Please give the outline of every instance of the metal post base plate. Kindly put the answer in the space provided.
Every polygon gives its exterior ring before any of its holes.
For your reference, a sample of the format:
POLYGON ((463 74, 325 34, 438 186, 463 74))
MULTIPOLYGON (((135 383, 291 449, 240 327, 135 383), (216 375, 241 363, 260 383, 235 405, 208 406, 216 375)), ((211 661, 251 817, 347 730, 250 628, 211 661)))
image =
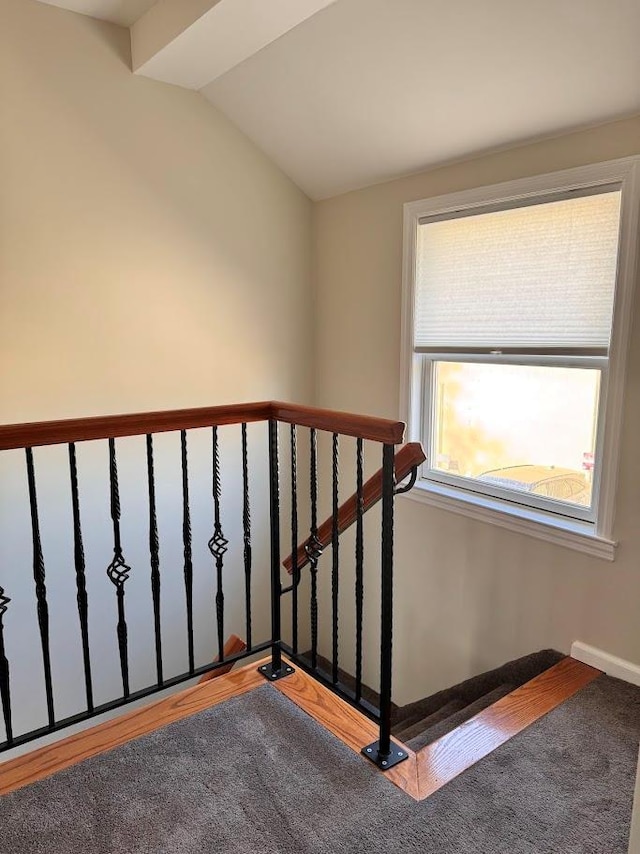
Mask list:
POLYGON ((380 768, 386 771, 408 758, 408 752, 391 741, 390 747, 390 751, 388 755, 381 755, 379 752, 379 742, 377 741, 361 749, 361 753, 380 768))
POLYGON ((279 669, 274 669, 272 663, 268 663, 258 668, 258 672, 269 682, 273 682, 277 680, 291 675, 295 672, 294 668, 290 665, 283 663, 279 669))

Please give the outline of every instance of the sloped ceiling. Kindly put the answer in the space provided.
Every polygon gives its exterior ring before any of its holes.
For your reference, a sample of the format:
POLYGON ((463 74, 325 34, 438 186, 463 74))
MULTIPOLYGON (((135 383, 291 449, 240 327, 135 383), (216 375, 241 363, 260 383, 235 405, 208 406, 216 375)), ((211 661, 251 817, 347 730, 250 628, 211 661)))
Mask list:
POLYGON ((204 95, 225 113, 313 198, 322 198, 472 154, 640 112, 640 0, 366 0, 340 0, 204 88, 204 95))
POLYGON ((483 152, 640 113, 640 0, 308 0, 125 0, 41 0, 131 26, 135 72, 196 89, 228 116, 314 200, 483 152))

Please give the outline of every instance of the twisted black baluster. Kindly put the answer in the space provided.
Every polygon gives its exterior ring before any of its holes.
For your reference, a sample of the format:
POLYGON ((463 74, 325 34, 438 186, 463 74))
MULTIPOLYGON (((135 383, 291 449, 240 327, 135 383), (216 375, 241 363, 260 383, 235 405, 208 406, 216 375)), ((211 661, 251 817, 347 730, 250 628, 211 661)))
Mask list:
POLYGON ((357 471, 356 476, 357 480, 356 501, 356 541, 355 550, 356 570, 355 593, 356 617, 356 672, 355 699, 359 702, 361 698, 362 688, 362 642, 363 620, 363 520, 364 508, 363 485, 363 439, 357 438, 357 471))
POLYGON ((247 648, 252 649, 251 588, 252 559, 251 538, 251 525, 249 495, 248 468, 247 425, 243 422, 241 426, 242 436, 242 458, 243 480, 243 548, 245 580, 246 639, 247 648))
POLYGON ((222 585, 222 578, 224 555, 227 551, 228 541, 223 535, 220 518, 220 499, 221 495, 219 449, 217 428, 215 425, 212 429, 213 483, 214 518, 214 534, 207 544, 215 559, 216 571, 216 604, 218 647, 218 661, 224 661, 224 597, 222 585))
POLYGON ((405 751, 397 752, 397 747, 391 743, 392 654, 393 590, 393 540, 394 508, 394 465, 395 445, 384 443, 382 451, 383 465, 381 547, 381 647, 380 680, 380 732, 378 744, 378 758, 381 764, 388 762, 393 748, 396 752, 396 757, 402 757, 405 751))
POLYGON ((339 542, 338 511, 339 507, 338 498, 339 489, 338 474, 338 434, 334 433, 332 445, 332 575, 332 680, 334 684, 338 684, 338 636, 339 562, 339 542))
POLYGON ((162 643, 161 634, 160 595, 161 582, 159 568, 159 542, 157 520, 154 468, 153 439, 151 434, 147 434, 146 439, 148 483, 149 505, 149 541, 151 572, 151 585, 154 615, 154 627, 157 681, 160 687, 163 683, 162 643))
POLYGON ((317 573, 318 562, 323 550, 318 538, 317 515, 317 495, 318 491, 317 470, 317 436, 315 428, 310 428, 310 485, 311 513, 310 536, 305 546, 305 551, 310 562, 311 585, 310 607, 311 629, 311 666, 314 670, 317 665, 318 624, 317 573))
POLYGON ((50 653, 49 626, 49 618, 45 577, 45 569, 40 536, 34 466, 32 448, 25 448, 26 454, 28 481, 32 528, 33 554, 33 569, 37 602, 37 611, 42 649, 47 707, 49 726, 53 727, 55 722, 50 653))
POLYGON ((74 557, 76 577, 77 603, 80 624, 83 655, 87 709, 91 713, 94 707, 89 645, 88 622, 88 599, 86 587, 85 557, 84 552, 81 526, 76 451, 74 442, 68 445, 73 516, 74 534, 74 557))
POLYGON ((195 670, 194 652, 193 615, 193 574, 192 551, 192 538, 189 499, 188 465, 187 452, 187 441, 186 430, 181 430, 182 487, 183 495, 183 543, 184 565, 184 578, 186 601, 189 674, 195 670))
POLYGON ((111 517, 113 523, 114 545, 114 556, 106 571, 109 578, 116 588, 118 615, 117 632, 123 687, 123 695, 126 699, 129 695, 128 648, 128 634, 125 616, 125 594, 124 587, 132 568, 126 564, 123 554, 120 531, 120 521, 121 513, 115 443, 115 439, 109 438, 110 492, 111 517))
POLYGON ((13 739, 11 712, 10 681, 9 664, 5 652, 3 619, 10 601, 10 598, 5 595, 4 589, 0 586, 0 698, 2 702, 3 716, 5 726, 7 747, 12 745, 13 739))
POLYGON ((270 678, 275 679, 285 669, 282 664, 281 635, 281 606, 282 586, 280 578, 280 487, 279 464, 279 423, 271 417, 268 423, 269 451, 269 482, 270 533, 271 595, 271 663, 260 668, 270 678))
POLYGON ((298 653, 298 589, 300 578, 300 570, 298 564, 298 509, 297 486, 297 431, 295 423, 290 425, 291 457, 291 544, 293 585, 292 592, 292 647, 294 655, 298 653))

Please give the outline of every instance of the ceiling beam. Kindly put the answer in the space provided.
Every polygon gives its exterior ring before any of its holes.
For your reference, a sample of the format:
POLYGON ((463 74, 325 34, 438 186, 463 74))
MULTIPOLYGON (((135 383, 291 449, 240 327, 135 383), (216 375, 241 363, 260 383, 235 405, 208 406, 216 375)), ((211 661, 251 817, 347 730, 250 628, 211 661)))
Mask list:
POLYGON ((145 76, 191 89, 200 89, 324 8, 332 4, 334 0, 224 0, 160 0, 131 27, 132 63, 134 72, 145 76))

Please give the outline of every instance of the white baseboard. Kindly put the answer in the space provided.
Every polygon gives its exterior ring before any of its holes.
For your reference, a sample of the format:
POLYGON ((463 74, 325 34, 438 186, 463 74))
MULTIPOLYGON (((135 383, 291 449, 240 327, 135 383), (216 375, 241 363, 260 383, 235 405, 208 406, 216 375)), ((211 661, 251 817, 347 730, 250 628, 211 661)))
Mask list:
POLYGON ((608 675, 625 681, 640 687, 640 665, 638 665, 576 640, 571 646, 571 656, 577 660, 603 671, 608 675))

